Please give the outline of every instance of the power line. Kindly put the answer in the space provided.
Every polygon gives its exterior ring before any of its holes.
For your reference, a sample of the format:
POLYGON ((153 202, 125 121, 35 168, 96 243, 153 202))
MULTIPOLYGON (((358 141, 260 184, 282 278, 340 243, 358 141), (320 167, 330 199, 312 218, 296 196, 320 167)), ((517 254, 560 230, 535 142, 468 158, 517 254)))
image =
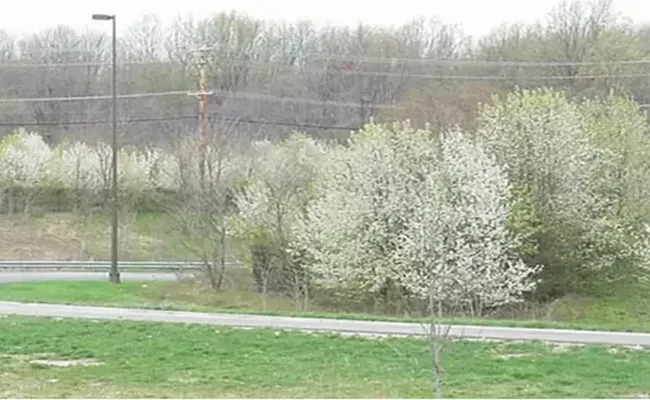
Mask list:
POLYGON ((212 91, 215 93, 221 93, 229 97, 236 97, 260 100, 277 100, 281 102, 318 105, 326 105, 356 108, 393 109, 403 109, 403 107, 387 104, 371 104, 373 103, 364 104, 349 102, 322 100, 316 100, 301 98, 282 96, 277 96, 262 94, 243 92, 217 91, 212 91))
POLYGON ((438 59, 401 58, 381 57, 356 57, 352 56, 348 57, 344 57, 328 55, 324 55, 317 53, 307 53, 304 58, 312 58, 330 61, 353 62, 359 62, 381 64, 393 64, 397 63, 408 64, 433 65, 483 66, 501 66, 524 67, 552 67, 575 66, 594 66, 617 65, 650 65, 650 59, 638 60, 587 61, 520 61, 498 60, 470 60, 438 59))
MULTIPOLYGON (((304 128, 309 128, 331 130, 357 130, 361 128, 355 127, 335 125, 327 125, 308 123, 294 123, 278 121, 268 121, 246 118, 222 116, 216 113, 212 113, 207 115, 213 119, 250 124, 255 124, 304 128)), ((55 126, 78 125, 95 125, 112 123, 112 120, 104 120, 76 121, 52 121, 48 122, 30 121, 12 122, 14 123, 0 122, 0 126, 8 127, 21 126, 55 126)), ((194 120, 198 119, 198 115, 185 115, 187 116, 167 117, 159 117, 128 119, 117 122, 124 123, 153 122, 175 121, 184 120, 194 120)))
MULTIPOLYGON (((305 104, 327 106, 333 106, 355 108, 396 109, 402 109, 403 107, 387 104, 363 104, 350 102, 322 100, 262 94, 245 92, 223 91, 218 90, 213 93, 220 93, 226 97, 234 97, 257 100, 272 101, 283 103, 305 104)), ((91 96, 46 97, 42 98, 0 98, 0 103, 34 103, 55 102, 76 101, 105 100, 113 98, 109 95, 93 95, 91 96)), ((118 95, 118 98, 126 99, 184 95, 192 94, 187 91, 169 91, 167 92, 141 93, 118 95)))
MULTIPOLYGON (((439 59, 417 58, 389 57, 357 56, 339 56, 313 52, 298 55, 303 59, 315 59, 327 61, 356 62, 382 64, 387 64, 392 65, 397 63, 406 64, 433 65, 483 66, 502 66, 525 67, 551 67, 574 66, 594 66, 617 65, 650 65, 650 59, 636 60, 582 61, 523 61, 501 60, 478 60, 456 59, 439 59)), ((188 52, 199 51, 219 50, 219 48, 214 46, 204 46, 198 49, 189 49, 180 45, 174 49, 188 52)))
MULTIPOLYGON (((213 119, 217 119, 225 121, 238 122, 250 124, 256 124, 305 128, 310 128, 330 130, 356 130, 360 127, 343 126, 339 125, 327 125, 308 123, 296 123, 277 121, 267 121, 247 118, 223 116, 215 113, 206 114, 213 119)), ((0 122, 0 127, 31 126, 46 126, 91 125, 107 124, 112 123, 112 120, 104 119, 102 120, 95 120, 83 121, 79 120, 73 121, 31 121, 9 122, 0 122)), ((189 120, 195 120, 199 117, 196 115, 184 115, 186 116, 166 117, 153 117, 145 118, 125 119, 117 122, 124 123, 157 122, 189 120)), ((641 104, 638 108, 650 108, 650 104, 641 104)))
MULTIPOLYGON (((351 56, 346 57, 314 53, 307 53, 299 56, 303 59, 310 60, 335 61, 353 63, 378 64, 412 64, 433 66, 438 65, 465 66, 518 67, 526 67, 541 68, 545 67, 594 66, 635 65, 650 65, 650 59, 634 60, 581 61, 523 61, 501 60, 435 59, 416 58, 351 56)), ((27 68, 50 67, 80 67, 109 65, 107 63, 101 62, 46 63, 31 63, 6 63, 0 64, 0 68, 27 68)), ((119 64, 121 65, 162 64, 174 64, 172 60, 156 60, 154 61, 126 61, 119 64)), ((89 53, 91 51, 79 50, 78 53, 89 53)), ((242 63, 248 63, 248 61, 241 60, 242 63)), ((201 49, 205 51, 211 48, 201 49)), ((266 64, 273 64, 271 61, 266 64)))
POLYGON ((18 53, 19 57, 28 54, 34 55, 61 54, 91 53, 96 53, 99 48, 98 46, 92 45, 93 49, 76 49, 60 48, 38 49, 32 50, 20 49, 17 51, 9 51, 9 53, 18 53))
POLYGON ((646 73, 614 74, 571 75, 527 76, 507 76, 451 75, 429 74, 416 74, 392 72, 360 71, 352 71, 340 70, 335 72, 344 75, 352 75, 382 77, 413 78, 432 80, 472 81, 528 81, 561 80, 587 80, 613 78, 635 78, 650 77, 650 72, 646 73))
MULTIPOLYGON (((0 64, 0 69, 15 69, 38 68, 63 68, 86 67, 99 67, 103 66, 108 67, 112 66, 110 62, 76 62, 54 63, 44 63, 4 63, 0 64)), ((118 63, 118 66, 139 65, 143 65, 168 64, 173 65, 177 63, 165 61, 150 61, 146 62, 138 61, 126 61, 118 63)))
MULTIPOLYGON (((425 74, 405 72, 373 71, 366 71, 351 68, 347 69, 339 68, 335 69, 309 66, 295 66, 271 62, 246 62, 228 61, 232 64, 239 64, 251 66, 274 66, 301 71, 353 76, 387 77, 438 80, 471 81, 513 81, 584 80, 605 79, 617 78, 622 79, 650 77, 650 72, 643 73, 611 74, 567 75, 510 76, 500 75, 463 75, 441 74, 425 74)), ((106 63, 71 63, 59 64, 55 63, 45 64, 0 64, 0 68, 10 68, 51 67, 58 68, 75 67, 110 66, 106 63)), ((184 65, 178 62, 158 61, 149 62, 133 61, 120 63, 121 66, 138 65, 184 65)), ((650 65, 650 61, 644 61, 641 63, 650 65)))
MULTIPOLYGON (((91 95, 89 96, 78 96, 56 97, 32 98, 0 98, 0 103, 27 103, 50 102, 79 101, 112 99, 112 95, 91 95)), ((134 98, 155 97, 181 95, 186 95, 188 91, 169 91, 167 92, 139 93, 119 95, 118 98, 134 98)))

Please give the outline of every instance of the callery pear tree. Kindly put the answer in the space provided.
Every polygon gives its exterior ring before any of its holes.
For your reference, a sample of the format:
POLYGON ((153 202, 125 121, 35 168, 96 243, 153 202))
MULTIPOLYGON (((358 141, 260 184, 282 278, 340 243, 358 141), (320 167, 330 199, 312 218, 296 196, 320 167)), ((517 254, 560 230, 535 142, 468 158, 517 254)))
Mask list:
POLYGON ((519 240, 508 228, 513 195, 506 173, 483 150, 482 145, 456 129, 438 136, 427 130, 415 130, 406 122, 392 125, 369 125, 352 137, 348 147, 341 147, 332 152, 326 165, 328 172, 321 182, 321 197, 311 203, 301 225, 299 238, 310 259, 309 267, 317 283, 331 289, 351 288, 377 294, 390 282, 398 286, 408 297, 427 304, 431 322, 428 328, 433 369, 433 386, 437 396, 441 398, 443 371, 441 353, 449 330, 435 324, 436 318, 442 317, 443 307, 461 306, 477 315, 487 308, 520 301, 524 293, 534 290, 536 282, 534 278, 540 267, 526 265, 518 256, 519 240))
POLYGON ((294 300, 298 310, 304 310, 308 304, 309 294, 308 290, 309 280, 303 264, 302 250, 295 246, 295 229, 305 211, 308 204, 315 196, 315 183, 319 176, 324 149, 320 144, 303 134, 294 134, 281 143, 276 145, 266 142, 257 143, 254 162, 252 164, 248 181, 235 197, 234 201, 239 211, 238 217, 234 222, 234 233, 250 246, 252 262, 261 262, 253 265, 254 275, 264 300, 270 284, 274 290, 288 291, 294 300))
POLYGON ((427 130, 415 130, 407 122, 393 125, 371 125, 353 136, 347 148, 340 148, 333 152, 327 166, 329 172, 321 184, 321 196, 310 205, 302 225, 300 238, 311 259, 310 267, 315 278, 321 284, 330 288, 349 288, 378 294, 389 281, 401 288, 408 297, 428 301, 433 298, 435 304, 465 304, 478 315, 484 308, 518 301, 523 293, 535 289, 530 277, 538 268, 526 266, 517 256, 518 240, 508 229, 512 193, 506 174, 467 136, 455 130, 438 136, 427 130))
POLYGON ((510 184, 505 173, 483 150, 480 144, 472 142, 468 136, 458 131, 450 131, 440 137, 437 162, 413 195, 413 212, 398 240, 397 250, 392 259, 399 271, 398 280, 415 296, 428 300, 430 308, 441 314, 443 305, 457 305, 469 310, 473 316, 480 316, 488 308, 521 301, 523 294, 535 289, 534 273, 540 268, 527 266, 518 256, 518 238, 509 231, 509 218, 512 204, 510 184))
POLYGON ((486 149, 503 166, 512 184, 520 207, 516 216, 525 215, 526 219, 515 218, 518 232, 527 237, 531 246, 526 258, 528 263, 545 265, 537 293, 543 298, 554 298, 571 293, 593 294, 597 290, 613 288, 612 284, 637 280, 645 256, 635 244, 646 235, 645 225, 648 221, 647 186, 644 182, 649 170, 648 158, 650 145, 647 135, 648 126, 637 105, 623 98, 612 96, 606 98, 571 102, 563 92, 546 89, 516 91, 500 99, 495 97, 491 103, 482 107, 479 115, 477 136, 482 140, 486 149))

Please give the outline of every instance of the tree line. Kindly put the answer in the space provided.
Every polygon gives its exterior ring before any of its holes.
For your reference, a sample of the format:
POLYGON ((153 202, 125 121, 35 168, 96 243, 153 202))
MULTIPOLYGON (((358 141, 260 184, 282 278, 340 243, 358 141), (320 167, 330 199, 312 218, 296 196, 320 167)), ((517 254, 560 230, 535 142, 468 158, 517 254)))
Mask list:
MULTIPOLYGON (((203 62, 211 94, 208 98, 208 117, 211 131, 227 128, 251 140, 284 137, 295 129, 322 137, 341 139, 368 122, 410 118, 416 127, 428 122, 437 127, 457 124, 470 129, 478 103, 487 101, 492 94, 509 92, 515 88, 547 87, 562 90, 573 96, 607 95, 611 90, 634 97, 640 104, 650 103, 648 90, 650 26, 635 26, 616 15, 611 8, 611 0, 598 0, 590 2, 577 1, 561 4, 536 24, 501 26, 485 37, 474 39, 455 26, 434 19, 419 18, 401 26, 384 28, 370 26, 317 28, 312 22, 275 23, 232 12, 196 19, 180 17, 166 27, 153 15, 145 16, 119 38, 119 92, 128 97, 120 99, 119 111, 121 143, 139 145, 163 145, 198 130, 198 98, 187 94, 198 91, 199 69, 203 62)), ((105 138, 110 132, 110 98, 62 101, 61 97, 110 95, 110 36, 59 26, 21 37, 0 31, 0 98, 9 99, 0 103, 0 129, 9 131, 20 126, 37 129, 56 143, 64 136, 90 141, 105 138), (15 101, 35 98, 44 98, 48 101, 15 101)))

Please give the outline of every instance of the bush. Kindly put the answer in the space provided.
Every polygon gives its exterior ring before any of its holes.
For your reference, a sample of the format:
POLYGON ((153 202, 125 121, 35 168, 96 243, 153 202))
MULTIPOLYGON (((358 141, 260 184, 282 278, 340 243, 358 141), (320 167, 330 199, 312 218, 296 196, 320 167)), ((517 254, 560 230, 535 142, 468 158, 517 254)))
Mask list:
POLYGON ((649 177, 647 123, 632 102, 614 97, 572 103, 562 92, 541 89, 534 91, 520 91, 509 94, 505 99, 494 98, 492 103, 483 107, 479 116, 478 135, 486 145, 486 149, 505 167, 521 206, 512 226, 528 238, 527 261, 545 265, 538 294, 548 297, 556 297, 570 293, 590 294, 614 283, 637 279, 644 256, 629 246, 645 233, 643 226, 648 220, 647 185, 642 183, 649 177))
POLYGON ((518 238, 510 233, 508 225, 511 205, 509 184, 506 176, 498 165, 484 153, 480 143, 475 143, 465 134, 454 130, 438 136, 427 130, 415 130, 405 123, 392 125, 370 125, 352 137, 347 148, 338 150, 327 165, 327 176, 322 184, 322 197, 310 204, 302 226, 301 247, 306 249, 312 261, 308 266, 316 282, 330 289, 359 291, 381 295, 386 300, 396 290, 408 299, 416 299, 429 305, 430 312, 439 306, 458 306, 480 315, 484 309, 520 300, 523 293, 534 289, 534 281, 530 279, 538 267, 525 265, 517 256, 518 238))

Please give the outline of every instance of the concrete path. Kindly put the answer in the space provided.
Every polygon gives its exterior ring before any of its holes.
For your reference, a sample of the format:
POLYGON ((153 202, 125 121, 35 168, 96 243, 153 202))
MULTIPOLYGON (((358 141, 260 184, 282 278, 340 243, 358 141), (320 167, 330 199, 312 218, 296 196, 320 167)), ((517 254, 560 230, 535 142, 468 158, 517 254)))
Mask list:
MULTIPOLYGON (((234 327, 286 329, 305 331, 333 332, 369 336, 420 336, 426 334, 426 328, 422 324, 303 318, 250 315, 223 314, 115 308, 8 302, 0 302, 0 315, 14 315, 102 320, 127 320, 227 326, 234 327)), ((592 331, 514 328, 478 326, 453 326, 450 331, 450 336, 478 339, 517 340, 534 340, 562 343, 599 344, 639 346, 650 346, 650 334, 592 331)))
MULTIPOLYGON (((81 272, 59 271, 32 271, 28 272, 18 271, 2 271, 0 274, 0 283, 29 282, 52 281, 99 281, 108 280, 108 272, 81 272)), ((174 273, 129 272, 122 272, 121 277, 124 282, 159 281, 172 281, 177 280, 178 276, 174 273)))

